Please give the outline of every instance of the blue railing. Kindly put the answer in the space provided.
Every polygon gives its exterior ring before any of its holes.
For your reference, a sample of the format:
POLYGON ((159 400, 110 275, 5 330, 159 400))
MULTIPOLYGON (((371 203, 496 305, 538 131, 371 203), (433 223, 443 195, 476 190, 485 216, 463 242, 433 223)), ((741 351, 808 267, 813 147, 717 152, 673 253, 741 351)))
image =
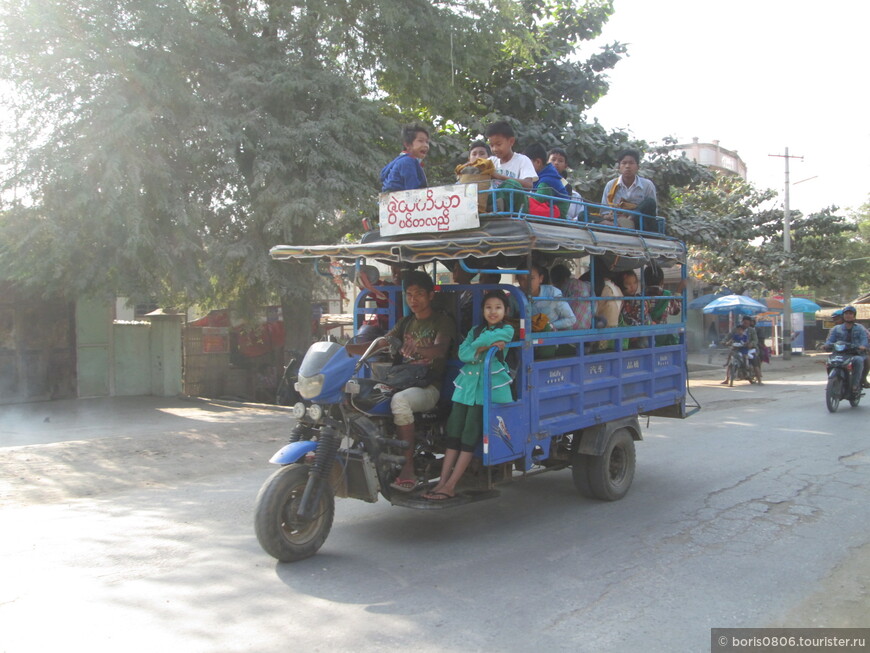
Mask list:
POLYGON ((664 217, 647 215, 639 212, 581 200, 557 198, 550 194, 543 194, 525 190, 496 188, 479 190, 478 194, 487 196, 487 205, 495 208, 482 215, 491 216, 537 218, 548 220, 555 220, 562 224, 566 221, 594 225, 600 227, 630 232, 664 234, 666 225, 664 217), (626 215, 634 217, 637 228, 631 229, 614 224, 614 220, 617 215, 626 215), (545 204, 548 213, 542 214, 529 212, 529 198, 545 204), (575 213, 571 208, 576 209, 576 215, 570 218, 561 215, 555 216, 558 205, 567 205, 569 209, 568 214, 575 213))

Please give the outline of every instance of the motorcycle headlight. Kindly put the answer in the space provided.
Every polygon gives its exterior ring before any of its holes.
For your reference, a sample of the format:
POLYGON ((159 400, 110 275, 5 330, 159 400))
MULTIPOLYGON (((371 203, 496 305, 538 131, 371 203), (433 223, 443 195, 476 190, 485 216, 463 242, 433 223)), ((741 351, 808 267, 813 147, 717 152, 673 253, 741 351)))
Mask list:
POLYGON ((308 416, 312 421, 317 422, 322 418, 323 414, 323 408, 317 404, 313 404, 307 408, 307 412, 308 416))
POLYGON ((303 398, 310 399, 319 395, 322 390, 325 378, 324 374, 319 374, 311 377, 305 377, 299 376, 296 385, 296 389, 303 398))
POLYGON ((293 406, 292 413, 297 420, 302 418, 306 412, 306 408, 303 402, 298 402, 293 406))

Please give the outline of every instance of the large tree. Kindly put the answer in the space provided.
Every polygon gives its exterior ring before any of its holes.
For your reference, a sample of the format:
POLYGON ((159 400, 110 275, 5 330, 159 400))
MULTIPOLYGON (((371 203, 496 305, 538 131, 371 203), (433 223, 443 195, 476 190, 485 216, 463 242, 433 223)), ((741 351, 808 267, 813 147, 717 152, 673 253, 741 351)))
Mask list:
MULTIPOLYGON (((0 274, 46 292, 115 293, 180 305, 189 301, 253 305, 280 297, 286 309, 308 301, 311 280, 306 267, 275 264, 268 259, 268 249, 277 243, 327 241, 355 228, 359 216, 374 211, 378 169, 399 150, 397 124, 413 117, 430 122, 438 132, 430 169, 455 155, 487 121, 500 116, 525 125, 524 139, 569 141, 578 153, 592 141, 614 149, 602 127, 584 125, 581 113, 607 89, 602 72, 617 61, 622 46, 611 46, 581 62, 572 56, 581 42, 597 35, 613 7, 610 1, 461 0, 457 2, 330 0, 89 0, 23 0, 0 7, 0 77, 14 88, 17 129, 9 135, 16 143, 4 165, 4 203, 0 229, 0 274)), ((307 337, 307 311, 285 311, 292 335, 300 346, 307 337)))
POLYGON ((770 190, 760 191, 744 180, 730 175, 717 175, 713 182, 702 184, 675 194, 670 223, 671 230, 689 243, 693 264, 692 275, 706 284, 740 293, 746 292, 757 293, 782 290, 784 279, 789 279, 793 285, 816 288, 838 279, 846 271, 840 251, 850 240, 856 228, 853 222, 838 213, 835 207, 807 215, 795 210, 790 213, 791 253, 786 255, 783 244, 783 208, 774 202, 775 192, 770 190))
POLYGON ((837 262, 837 275, 814 288, 821 297, 844 303, 870 292, 870 200, 848 215, 850 221, 855 225, 855 230, 845 243, 840 242, 834 243, 828 242, 823 244, 829 251, 831 258, 837 262))

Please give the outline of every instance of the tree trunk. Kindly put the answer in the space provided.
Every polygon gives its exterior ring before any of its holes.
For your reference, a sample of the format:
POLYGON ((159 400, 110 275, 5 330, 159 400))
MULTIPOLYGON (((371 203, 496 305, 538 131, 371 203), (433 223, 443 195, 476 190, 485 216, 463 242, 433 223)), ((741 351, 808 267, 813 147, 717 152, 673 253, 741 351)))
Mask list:
POLYGON ((288 282, 283 284, 284 290, 281 297, 281 305, 284 324, 284 343, 285 351, 296 351, 304 355, 311 343, 312 323, 312 310, 311 306, 312 286, 312 275, 310 265, 292 262, 279 264, 288 268, 287 272, 283 275, 288 282))

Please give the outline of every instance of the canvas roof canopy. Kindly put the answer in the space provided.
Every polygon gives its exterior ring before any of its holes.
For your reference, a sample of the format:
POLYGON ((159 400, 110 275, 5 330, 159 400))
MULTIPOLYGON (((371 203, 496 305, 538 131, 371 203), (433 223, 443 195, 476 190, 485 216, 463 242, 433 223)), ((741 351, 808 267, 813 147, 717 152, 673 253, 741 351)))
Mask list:
POLYGON ((612 269, 633 269, 652 259, 663 265, 686 262, 686 246, 678 240, 662 235, 625 232, 594 225, 561 221, 514 218, 481 219, 481 227, 454 232, 417 234, 410 237, 382 237, 376 232, 369 232, 361 243, 329 245, 279 245, 270 250, 271 257, 276 260, 307 259, 326 257, 351 260, 360 257, 371 257, 385 262, 420 264, 436 260, 453 259, 525 256, 534 252, 548 253, 566 257, 576 257, 588 255, 609 255, 613 262, 612 269))

